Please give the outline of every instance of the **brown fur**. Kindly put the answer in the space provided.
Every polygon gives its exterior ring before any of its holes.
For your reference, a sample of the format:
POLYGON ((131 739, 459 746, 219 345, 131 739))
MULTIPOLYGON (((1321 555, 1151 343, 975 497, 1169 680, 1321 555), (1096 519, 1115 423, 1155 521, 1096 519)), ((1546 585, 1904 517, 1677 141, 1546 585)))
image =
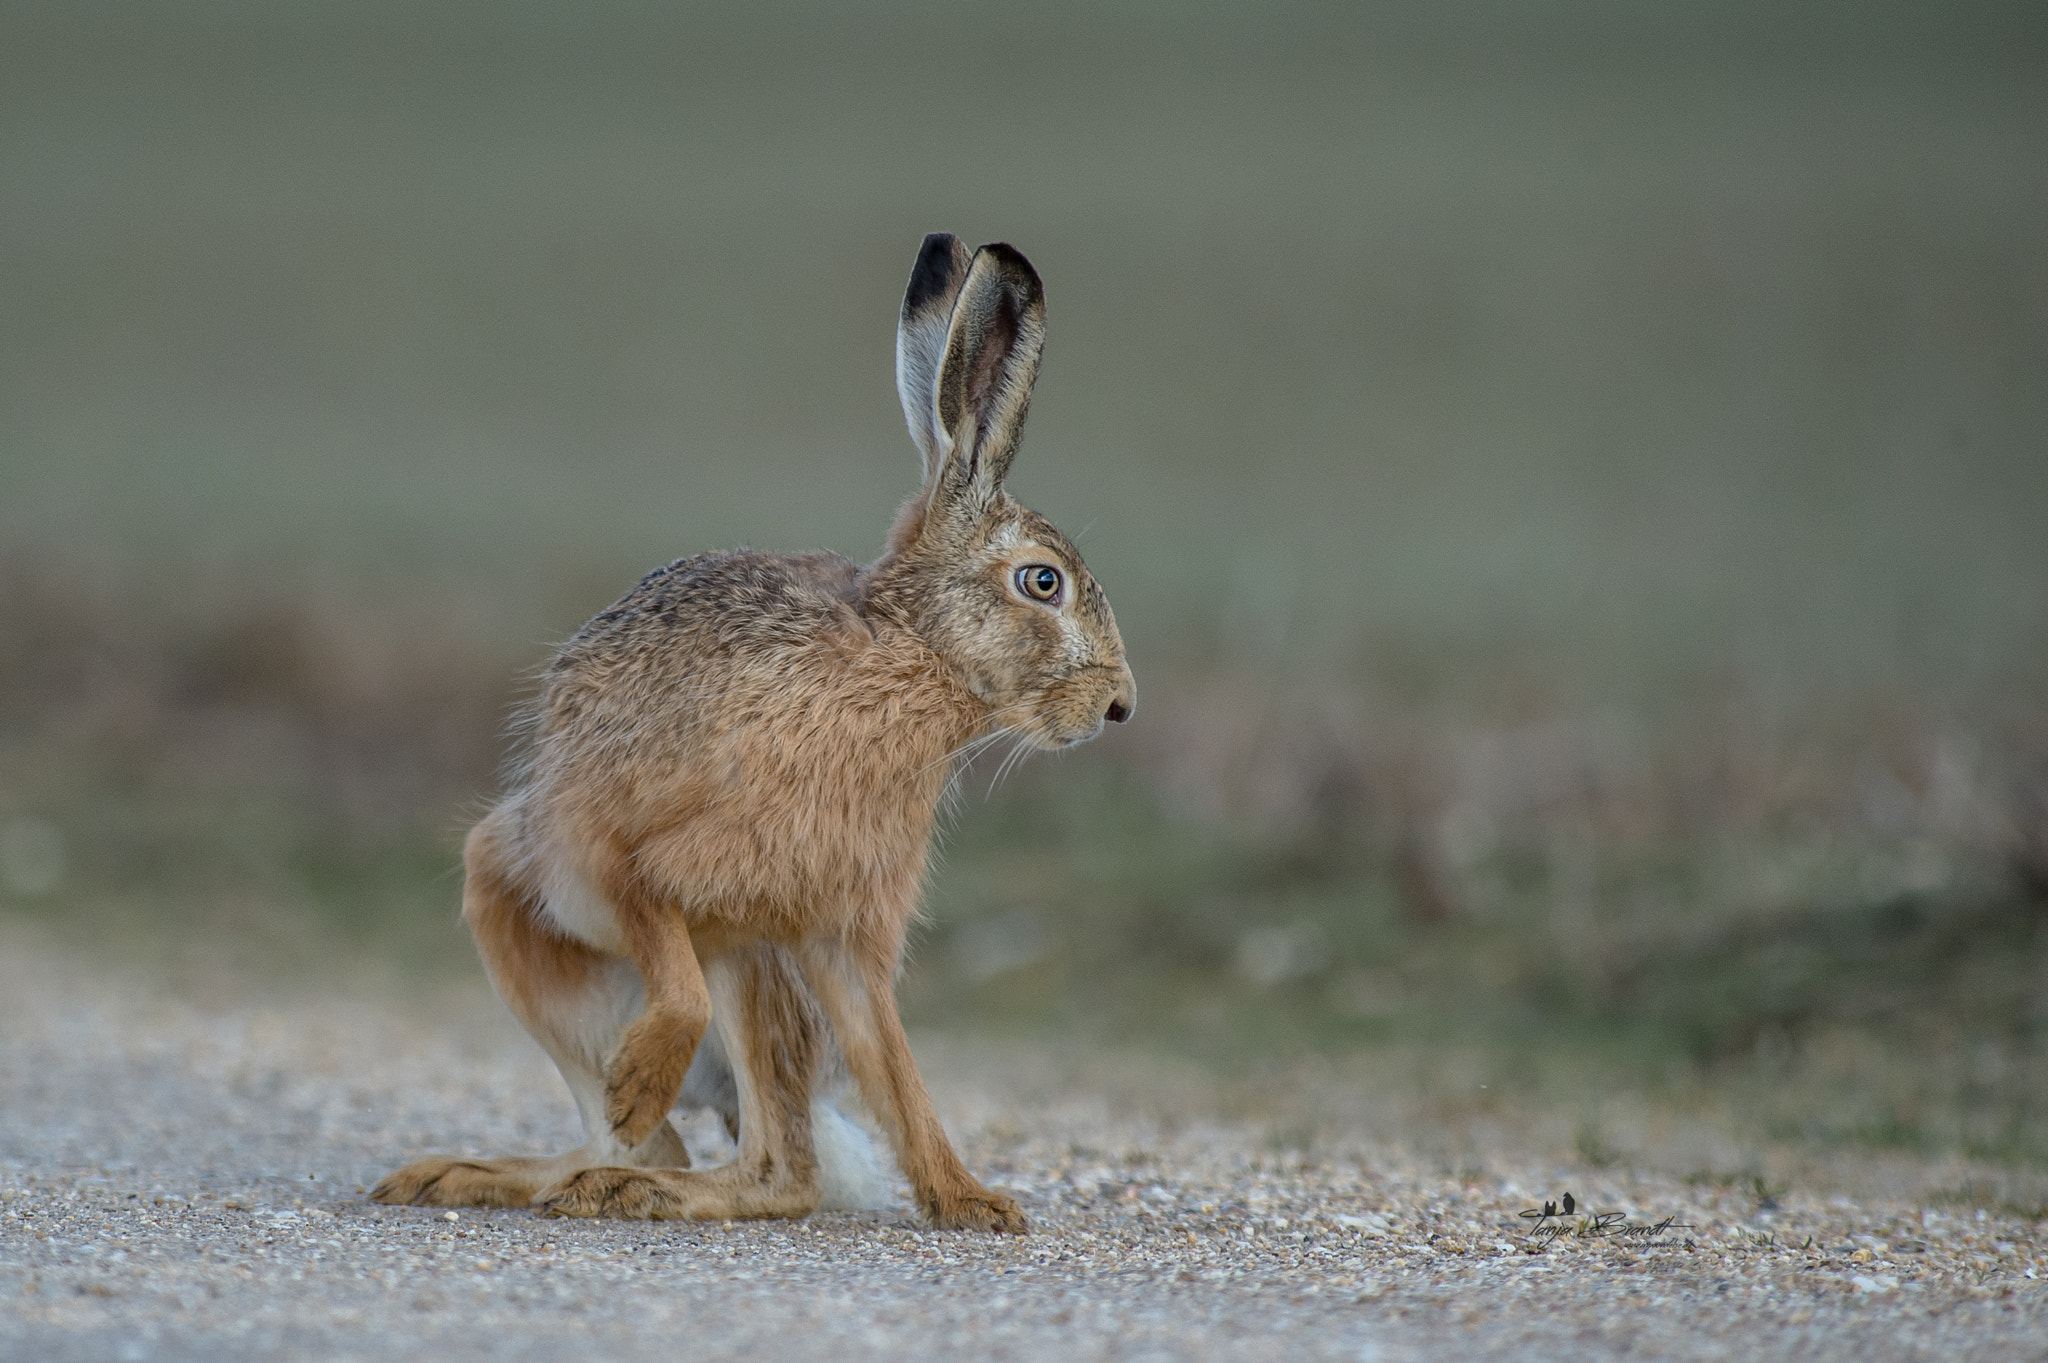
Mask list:
POLYGON ((583 1113, 589 1141, 554 1160, 423 1160, 389 1177, 373 1194, 383 1201, 540 1206, 556 1214, 685 1217, 800 1216, 819 1200, 808 1106, 826 1024, 934 1225, 1020 1232, 1026 1223, 1013 1199, 980 1186, 951 1149, 916 1070, 894 1006, 893 984, 918 898, 939 795, 965 747, 1004 736, 1046 749, 1084 741, 1135 706, 1134 690, 1109 605, 1069 541, 1002 491, 1029 400, 1043 334, 1043 292, 1027 261, 1004 245, 969 254, 952 237, 933 236, 918 259, 899 324, 899 392, 926 466, 925 486, 900 512, 882 558, 864 568, 834 554, 783 556, 737 551, 682 560, 652 574, 565 645, 543 680, 527 777, 469 838, 464 912, 500 994, 560 1066, 583 1113), (738 1081, 741 1156, 722 1169, 693 1171, 666 1117, 714 1020, 738 1081), (1014 576, 1025 565, 1057 567, 1064 591, 1052 604, 1025 598, 1014 576))

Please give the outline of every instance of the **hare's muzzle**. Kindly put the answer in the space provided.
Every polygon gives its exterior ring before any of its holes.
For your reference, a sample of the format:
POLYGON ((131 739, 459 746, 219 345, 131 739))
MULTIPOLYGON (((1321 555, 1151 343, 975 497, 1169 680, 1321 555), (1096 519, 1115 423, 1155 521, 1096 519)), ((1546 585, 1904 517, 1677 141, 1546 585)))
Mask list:
POLYGON ((1123 723, 1129 719, 1135 708, 1135 683, 1126 667, 1120 681, 1110 699, 1104 714, 1106 721, 1114 723, 1123 723))

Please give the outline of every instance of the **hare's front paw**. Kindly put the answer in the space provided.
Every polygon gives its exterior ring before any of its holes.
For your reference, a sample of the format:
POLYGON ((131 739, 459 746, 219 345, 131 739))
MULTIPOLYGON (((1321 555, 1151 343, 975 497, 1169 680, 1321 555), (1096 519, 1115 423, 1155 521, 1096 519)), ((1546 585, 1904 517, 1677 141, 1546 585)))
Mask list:
POLYGON ((606 1071, 606 1119, 615 1137, 629 1148, 640 1146, 655 1131, 677 1099, 694 1048, 680 1045, 671 1028, 662 1026, 663 1019, 648 1014, 628 1030, 606 1071))
POLYGON ((1014 1198, 1002 1193, 978 1187, 951 1193, 935 1193, 928 1201, 927 1214, 934 1229, 955 1229, 1017 1234, 1028 1234, 1028 1222, 1014 1198))
POLYGON ((676 1090, 665 1082, 668 1076, 650 1075, 643 1070, 629 1070, 610 1079, 606 1093, 606 1118, 614 1137, 629 1149, 639 1146, 650 1136, 665 1117, 676 1096, 676 1090))

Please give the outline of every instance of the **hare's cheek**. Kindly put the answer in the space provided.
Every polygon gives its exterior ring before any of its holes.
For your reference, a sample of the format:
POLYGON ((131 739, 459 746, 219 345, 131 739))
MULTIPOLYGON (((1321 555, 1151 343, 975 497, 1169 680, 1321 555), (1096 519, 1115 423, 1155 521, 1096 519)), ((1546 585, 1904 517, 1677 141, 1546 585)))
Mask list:
POLYGON ((1080 667, 1088 661, 1091 651, 1090 641, 1086 631, 1080 621, 1069 614, 1064 612, 1054 617, 1058 627, 1058 647, 1063 661, 1070 666, 1080 667))

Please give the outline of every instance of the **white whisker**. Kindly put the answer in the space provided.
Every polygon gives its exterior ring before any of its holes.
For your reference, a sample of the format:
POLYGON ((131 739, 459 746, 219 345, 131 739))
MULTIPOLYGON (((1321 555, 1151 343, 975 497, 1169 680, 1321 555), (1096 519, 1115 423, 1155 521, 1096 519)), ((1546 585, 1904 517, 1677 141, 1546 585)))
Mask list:
POLYGON ((942 788, 942 797, 956 802, 962 777, 975 758, 997 740, 1005 735, 1007 731, 998 731, 957 750, 955 754, 964 754, 964 758, 950 771, 942 788))
POLYGON ((1032 748, 1029 733, 1019 732, 1016 741, 999 766, 984 796, 985 801, 992 796, 994 790, 1012 768, 1018 765, 1028 755, 1032 748))
MULTIPOLYGON (((965 755, 968 763, 981 751, 998 739, 1014 731, 1006 726, 999 725, 988 733, 972 738, 919 769, 913 776, 918 776, 934 767, 961 757, 965 755)), ((989 721, 1013 711, 1025 708, 1029 702, 1018 702, 991 712, 989 721)))

